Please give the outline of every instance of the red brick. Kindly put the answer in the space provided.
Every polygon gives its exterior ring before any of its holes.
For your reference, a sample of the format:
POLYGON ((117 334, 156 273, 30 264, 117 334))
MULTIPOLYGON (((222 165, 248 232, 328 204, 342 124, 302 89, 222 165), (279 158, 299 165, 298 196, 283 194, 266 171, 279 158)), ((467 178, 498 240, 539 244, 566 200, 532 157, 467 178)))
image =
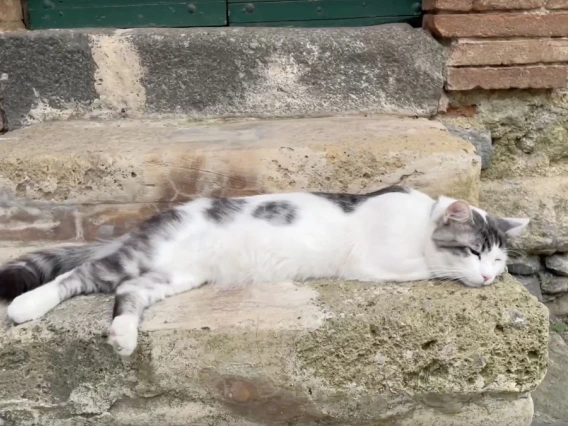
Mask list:
POLYGON ((473 0, 424 0, 422 6, 424 10, 436 10, 459 11, 469 11, 472 10, 473 0))
POLYGON ((458 42, 451 45, 448 65, 455 66, 460 66, 469 65, 473 66, 486 65, 511 65, 545 63, 565 62, 568 61, 568 40, 558 39, 527 39, 525 40, 483 41, 475 42, 458 42))
POLYGON ((473 11, 505 10, 521 10, 536 9, 541 8, 545 6, 546 0, 474 0, 473 7, 473 11))
MULTIPOLYGON (((505 10, 525 10, 541 8, 545 6, 547 0, 424 0, 423 5, 423 10, 456 11, 463 11, 461 12, 476 11, 505 10)), ((552 1, 567 1, 565 0, 549 0, 552 1)))
POLYGON ((77 209, 71 206, 55 205, 50 203, 46 203, 22 200, 9 200, 0 212, 0 240, 32 242, 35 241, 56 241, 75 240, 80 234, 76 227, 77 221, 77 209))
POLYGON ((543 15, 515 13, 507 14, 455 14, 425 15, 424 26, 436 35, 442 37, 551 37, 568 36, 568 13, 554 13, 543 15))
POLYGON ((0 0, 0 21, 5 22, 23 21, 23 16, 21 2, 20 0, 0 0))
POLYGON ((448 68, 446 88, 449 90, 471 90, 476 88, 489 89, 504 89, 517 88, 521 89, 534 88, 542 89, 555 88, 565 88, 567 83, 568 75, 568 67, 564 66, 534 66, 530 67, 506 67, 484 68, 448 68))
POLYGON ((85 240, 90 241, 113 238, 118 237, 130 231, 145 219, 158 212, 172 206, 170 203, 138 203, 136 204, 103 204, 83 206, 81 209, 83 224, 83 236, 85 240))
POLYGON ((568 9, 568 0, 549 0, 546 7, 549 9, 568 9))
POLYGON ((448 107, 447 112, 446 110, 446 115, 456 117, 472 117, 476 115, 477 111, 477 106, 475 105, 468 105, 466 106, 448 107))

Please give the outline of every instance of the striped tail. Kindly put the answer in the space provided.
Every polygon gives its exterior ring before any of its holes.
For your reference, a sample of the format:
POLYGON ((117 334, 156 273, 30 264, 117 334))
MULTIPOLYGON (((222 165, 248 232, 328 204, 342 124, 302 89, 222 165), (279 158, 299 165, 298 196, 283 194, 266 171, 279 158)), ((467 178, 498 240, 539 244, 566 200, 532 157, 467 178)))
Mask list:
POLYGON ((10 301, 22 294, 39 287, 53 280, 58 276, 75 268, 88 260, 97 258, 113 250, 113 243, 93 243, 89 244, 61 246, 29 253, 11 261, 0 267, 0 300, 10 301))

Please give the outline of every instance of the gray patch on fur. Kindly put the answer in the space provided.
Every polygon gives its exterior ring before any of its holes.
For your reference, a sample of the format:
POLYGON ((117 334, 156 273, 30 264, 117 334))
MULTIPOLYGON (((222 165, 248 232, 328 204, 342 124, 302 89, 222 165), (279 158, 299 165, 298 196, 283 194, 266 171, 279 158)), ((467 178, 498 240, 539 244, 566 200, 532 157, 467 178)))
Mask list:
POLYGON ((253 211, 253 217, 265 220, 275 225, 289 225, 293 223, 297 216, 297 209, 294 205, 287 201, 271 201, 262 203, 253 211))
POLYGON ((506 246, 507 239, 505 234, 499 229, 497 220, 489 215, 484 219, 482 215, 473 210, 472 215, 473 220, 468 222, 460 222, 450 221, 444 225, 441 220, 433 234, 432 240, 438 249, 448 251, 457 256, 465 256, 474 255, 471 250, 481 253, 488 252, 495 246, 502 248, 506 246))
POLYGON ((152 216, 139 225, 138 229, 138 233, 143 234, 153 234, 161 231, 167 229, 168 226, 176 224, 182 221, 183 217, 181 212, 176 209, 169 209, 161 212, 152 216))
POLYGON ((123 237, 120 242, 120 246, 114 251, 101 258, 88 261, 75 268, 73 272, 61 282, 62 295, 64 299, 80 294, 101 293, 109 293, 115 291, 120 284, 128 280, 134 280, 152 269, 153 257, 153 249, 156 239, 168 239, 170 235, 178 224, 187 219, 183 213, 175 209, 163 211, 147 219, 129 234, 123 237))
POLYGON ((371 198, 390 193, 409 193, 408 189, 400 186, 390 186, 377 191, 365 194, 351 194, 314 192, 313 194, 327 199, 341 208, 346 213, 354 212, 357 207, 370 198, 371 198))
POLYGON ((246 200, 242 199, 218 198, 211 201, 211 207, 205 210, 205 215, 208 219, 218 223, 225 223, 234 219, 235 215, 241 211, 247 202, 246 200))

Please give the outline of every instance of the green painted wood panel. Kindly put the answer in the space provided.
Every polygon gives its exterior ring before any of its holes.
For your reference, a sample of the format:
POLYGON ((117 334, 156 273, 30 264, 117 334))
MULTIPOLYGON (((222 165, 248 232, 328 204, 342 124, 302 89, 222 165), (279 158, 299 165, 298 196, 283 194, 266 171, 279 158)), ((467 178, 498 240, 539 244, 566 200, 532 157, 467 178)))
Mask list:
POLYGON ((311 21, 362 18, 391 18, 420 16, 421 10, 421 3, 414 0, 294 0, 281 1, 261 0, 247 1, 241 0, 229 0, 228 8, 230 25, 242 23, 296 21, 311 21))
POLYGON ((70 28, 105 28, 162 27, 190 27, 227 26, 227 5, 225 0, 201 0, 186 2, 167 0, 32 0, 28 0, 29 21, 31 29, 70 28))
POLYGON ((231 0, 191 0, 182 2, 181 0, 28 0, 28 21, 31 29, 68 28, 89 28, 178 27, 244 26, 314 27, 336 26, 360 26, 375 25, 396 22, 407 22, 418 26, 421 14, 421 0, 231 0))
POLYGON ((394 16, 390 17, 379 17, 363 18, 341 19, 328 19, 304 21, 285 21, 263 22, 235 23, 230 26, 251 27, 278 27, 301 28, 344 27, 356 27, 369 26, 393 23, 409 23, 416 27, 420 27, 420 18, 413 16, 394 16))

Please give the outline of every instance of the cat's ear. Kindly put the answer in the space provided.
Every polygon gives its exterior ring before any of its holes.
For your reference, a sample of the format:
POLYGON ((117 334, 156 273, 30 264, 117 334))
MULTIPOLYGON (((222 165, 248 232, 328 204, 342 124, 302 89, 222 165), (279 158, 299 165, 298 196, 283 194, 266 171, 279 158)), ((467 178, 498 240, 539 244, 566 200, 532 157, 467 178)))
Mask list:
POLYGON ((450 204, 446 209, 443 216, 443 223, 445 224, 450 221, 454 221, 464 223, 473 220, 472 210, 470 206, 467 202, 462 200, 458 200, 450 204))
POLYGON ((519 236, 529 223, 531 219, 525 218, 497 218, 497 227, 508 236, 513 238, 519 236))

